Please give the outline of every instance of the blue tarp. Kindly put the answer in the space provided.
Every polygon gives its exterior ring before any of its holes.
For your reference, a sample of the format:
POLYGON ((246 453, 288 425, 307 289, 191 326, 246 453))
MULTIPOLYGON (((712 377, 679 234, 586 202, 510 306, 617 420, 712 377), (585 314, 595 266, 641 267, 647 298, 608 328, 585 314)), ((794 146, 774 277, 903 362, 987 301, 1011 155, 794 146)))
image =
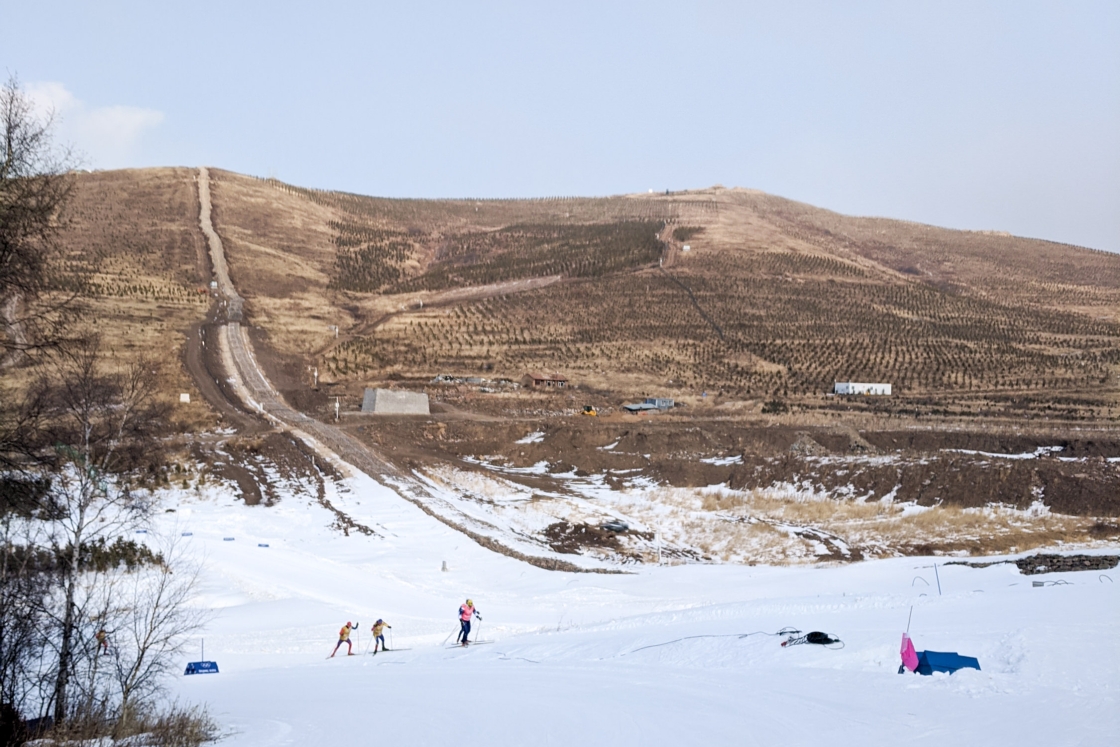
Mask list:
POLYGON ((917 653, 919 663, 916 672, 923 675, 930 675, 934 672, 943 672, 952 673, 962 668, 972 668, 980 670, 980 666, 977 658, 973 657, 962 656, 954 652, 921 651, 917 653))

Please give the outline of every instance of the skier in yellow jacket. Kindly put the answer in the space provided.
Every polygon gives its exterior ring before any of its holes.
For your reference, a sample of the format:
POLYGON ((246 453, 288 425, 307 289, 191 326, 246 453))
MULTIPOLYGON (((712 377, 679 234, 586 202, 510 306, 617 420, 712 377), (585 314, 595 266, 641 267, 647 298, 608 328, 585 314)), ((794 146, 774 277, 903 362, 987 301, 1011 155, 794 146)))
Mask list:
POLYGON ((357 628, 358 624, 352 624, 348 621, 340 630, 338 643, 329 658, 333 658, 337 652, 338 648, 344 643, 346 643, 348 647, 348 655, 353 655, 352 648, 352 643, 349 639, 350 633, 353 629, 357 628))
POLYGON ((382 620, 382 619, 378 619, 371 629, 374 639, 374 654, 378 653, 378 647, 379 643, 382 651, 388 651, 383 632, 385 628, 393 628, 382 620))

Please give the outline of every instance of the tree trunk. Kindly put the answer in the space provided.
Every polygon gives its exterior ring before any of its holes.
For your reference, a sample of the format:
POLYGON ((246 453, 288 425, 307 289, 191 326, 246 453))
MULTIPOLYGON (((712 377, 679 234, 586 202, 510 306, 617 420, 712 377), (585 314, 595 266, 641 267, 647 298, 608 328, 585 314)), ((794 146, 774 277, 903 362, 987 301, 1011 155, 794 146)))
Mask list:
POLYGON ((79 498, 77 509, 77 520, 71 535, 70 555, 64 574, 64 611, 60 645, 57 677, 54 690, 54 717, 56 725, 64 723, 68 715, 68 686, 73 667, 75 630, 78 624, 75 618, 75 606, 76 587, 79 579, 81 548, 84 537, 85 519, 89 496, 92 491, 88 483, 90 476, 83 459, 83 473, 79 480, 78 488, 79 498))
POLYGON ((65 582, 65 606, 62 626, 57 678, 54 690, 55 709, 54 718, 56 724, 63 724, 67 717, 67 692, 72 665, 75 621, 74 616, 74 600, 78 571, 80 541, 75 541, 65 582))

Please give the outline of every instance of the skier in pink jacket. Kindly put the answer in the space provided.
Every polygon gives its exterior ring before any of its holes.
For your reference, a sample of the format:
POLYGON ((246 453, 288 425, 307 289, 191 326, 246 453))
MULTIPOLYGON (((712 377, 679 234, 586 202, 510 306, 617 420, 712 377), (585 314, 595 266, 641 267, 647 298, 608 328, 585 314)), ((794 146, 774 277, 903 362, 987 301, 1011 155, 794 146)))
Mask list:
POLYGON ((482 618, 477 609, 475 608, 471 599, 467 599, 465 603, 459 607, 459 618, 461 626, 461 630, 456 641, 465 647, 469 642, 468 638, 471 628, 471 621, 472 617, 477 617, 481 622, 482 618))

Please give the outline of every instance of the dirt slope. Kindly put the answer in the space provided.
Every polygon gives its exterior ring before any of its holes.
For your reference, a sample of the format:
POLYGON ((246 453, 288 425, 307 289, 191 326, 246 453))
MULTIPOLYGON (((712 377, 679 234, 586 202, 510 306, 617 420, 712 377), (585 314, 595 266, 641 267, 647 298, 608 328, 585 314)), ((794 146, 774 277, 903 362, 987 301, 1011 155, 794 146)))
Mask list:
MULTIPOLYGON (((929 506, 975 507, 997 503, 1028 512, 1042 494, 1048 507, 1081 521, 1047 537, 1111 536, 1116 524, 1092 519, 1117 516, 1117 426, 1120 361, 1120 257, 1052 243, 837 214, 752 191, 715 189, 670 194, 546 200, 390 200, 308 190, 213 169, 208 171, 213 226, 225 247, 229 284, 245 302, 237 344, 252 352, 275 389, 269 402, 312 429, 304 414, 327 420, 335 395, 353 412, 367 384, 427 390, 436 413, 429 419, 368 420, 346 413, 339 443, 367 441, 399 469, 476 468, 479 459, 498 457, 515 469, 548 461, 550 474, 523 479, 562 493, 563 474, 601 474, 618 490, 638 477, 682 489, 716 485, 740 492, 794 484, 824 493, 929 506), (895 397, 848 399, 827 396, 833 380, 891 381, 895 397), (526 392, 515 384, 529 369, 564 373, 571 387, 557 394, 526 392), (683 407, 648 417, 621 415, 620 405, 646 396, 672 396, 683 407), (585 403, 597 406, 603 417, 588 422, 576 414, 585 403), (548 433, 540 444, 516 444, 529 430, 548 433)), ((269 499, 241 458, 299 462, 229 387, 218 344, 231 310, 213 297, 195 171, 166 169, 76 175, 76 200, 67 235, 73 253, 59 273, 94 273, 88 317, 124 360, 153 352, 169 363, 165 396, 192 393, 192 404, 177 409, 184 431, 232 424, 241 435, 196 448, 253 500, 269 499)), ((944 548, 973 548, 963 533, 944 548)), ((555 526, 565 541, 587 531, 555 526)))

